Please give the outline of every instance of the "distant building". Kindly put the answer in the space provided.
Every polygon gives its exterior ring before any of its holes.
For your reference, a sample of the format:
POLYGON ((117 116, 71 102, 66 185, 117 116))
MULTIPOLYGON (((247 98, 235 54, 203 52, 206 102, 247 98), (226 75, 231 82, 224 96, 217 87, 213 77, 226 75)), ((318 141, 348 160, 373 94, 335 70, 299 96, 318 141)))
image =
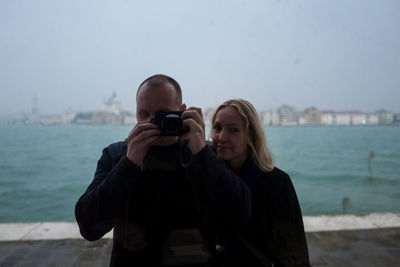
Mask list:
POLYGON ((93 112, 81 112, 77 113, 72 122, 72 123, 77 124, 98 124, 96 125, 102 124, 121 125, 125 123, 125 120, 123 115, 121 114, 117 114, 109 112, 97 111, 93 112))
POLYGON ((113 93, 107 100, 103 100, 102 111, 106 113, 120 114, 122 110, 120 102, 116 100, 116 94, 114 91, 113 93))
POLYGON ((279 125, 280 123, 280 119, 279 115, 276 111, 270 110, 266 110, 268 111, 263 111, 260 113, 260 117, 261 121, 264 125, 279 125))
POLYGON ((297 125, 297 119, 295 115, 295 108, 291 106, 287 105, 281 105, 277 110, 277 111, 279 115, 280 124, 283 125, 297 125))
POLYGON ((120 103, 116 99, 116 93, 114 92, 108 99, 104 100, 100 111, 78 112, 73 111, 69 109, 63 113, 62 118, 62 122, 68 124, 102 124, 121 125, 125 124, 132 125, 136 123, 136 119, 135 115, 127 111, 123 111, 120 103))
POLYGON ((337 112, 335 115, 335 124, 338 125, 346 126, 351 125, 351 115, 349 113, 345 112, 337 112))
POLYGON ((92 119, 93 113, 94 112, 77 112, 75 117, 74 118, 72 122, 74 124, 92 124, 94 123, 92 119))
POLYGON ((347 113, 349 114, 351 119, 350 121, 350 125, 366 125, 367 122, 367 118, 366 114, 358 111, 351 111, 347 113))
POLYGON ((327 126, 335 125, 336 123, 336 112, 332 111, 322 111, 321 114, 321 124, 324 125, 329 125, 327 126))
POLYGON ((53 114, 55 115, 43 115, 38 118, 34 123, 44 125, 57 125, 62 124, 62 115, 58 114, 53 114))
POLYGON ((394 120, 394 114, 391 112, 385 110, 381 110, 377 112, 378 116, 378 124, 381 125, 388 125, 393 124, 394 120))
POLYGON ((393 123, 396 125, 400 125, 400 113, 398 113, 394 115, 394 119, 393 123))
POLYGON ((308 125, 307 124, 306 119, 306 115, 304 111, 299 111, 295 112, 295 114, 297 125, 302 126, 308 125))
POLYGON ((325 111, 322 111, 321 114, 321 124, 330 126, 337 125, 342 126, 351 125, 352 117, 351 119, 351 114, 350 114, 347 112, 326 111, 325 111))
POLYGON ((66 110, 62 115, 62 122, 65 124, 69 124, 73 122, 77 114, 77 112, 75 112, 70 109, 66 110))
POLYGON ((321 125, 325 125, 330 126, 335 125, 348 126, 352 125, 356 126, 369 125, 378 125, 378 115, 375 113, 365 113, 358 111, 343 111, 339 112, 333 111, 322 111, 321 120, 321 125))
MULTIPOLYGON (((310 125, 316 125, 321 124, 322 116, 322 112, 314 107, 312 107, 305 110, 303 115, 305 122, 305 124, 310 125)), ((299 121, 300 125, 302 122, 299 121)))
MULTIPOLYGON (((294 107, 287 105, 282 105, 275 110, 264 110, 258 114, 263 125, 274 125, 293 126, 314 125, 337 126, 389 125, 400 125, 400 113, 396 114, 386 110, 381 110, 372 113, 356 111, 321 111, 314 107, 307 108, 303 111, 296 111, 294 107)), ((7 123, 28 125, 29 124, 55 125, 58 124, 101 124, 124 125, 133 125, 137 123, 135 114, 123 110, 121 104, 117 99, 116 93, 114 91, 109 98, 104 99, 100 110, 87 112, 79 112, 68 109, 61 115, 40 115, 38 101, 35 94, 32 99, 32 113, 26 113, 23 112, 9 117, 7 123)), ((209 108, 203 110, 204 123, 209 126, 216 108, 209 108)), ((6 122, 6 120, 0 117, 0 122, 6 122)))
POLYGON ((379 118, 377 113, 366 113, 367 123, 367 125, 378 125, 379 123, 379 118))
POLYGON ((361 125, 378 125, 378 114, 374 113, 367 113, 356 111, 351 111, 353 112, 349 112, 349 113, 351 117, 351 125, 356 125, 354 126, 361 125))

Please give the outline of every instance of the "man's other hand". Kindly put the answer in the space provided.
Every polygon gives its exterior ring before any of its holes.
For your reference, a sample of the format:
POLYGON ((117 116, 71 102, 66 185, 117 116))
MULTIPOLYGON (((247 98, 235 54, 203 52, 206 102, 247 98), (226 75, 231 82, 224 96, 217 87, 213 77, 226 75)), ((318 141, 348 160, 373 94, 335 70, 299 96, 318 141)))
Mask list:
POLYGON ((189 147, 192 153, 196 154, 202 150, 206 146, 205 135, 205 126, 201 108, 195 107, 190 107, 184 111, 181 117, 183 120, 183 126, 185 130, 189 126, 189 132, 185 133, 181 138, 182 142, 188 142, 189 147))
POLYGON ((151 146, 159 141, 161 132, 158 127, 158 126, 152 123, 148 122, 138 122, 135 126, 130 132, 127 139, 127 153, 126 155, 129 160, 138 166, 141 166, 144 158, 148 151, 151 146))

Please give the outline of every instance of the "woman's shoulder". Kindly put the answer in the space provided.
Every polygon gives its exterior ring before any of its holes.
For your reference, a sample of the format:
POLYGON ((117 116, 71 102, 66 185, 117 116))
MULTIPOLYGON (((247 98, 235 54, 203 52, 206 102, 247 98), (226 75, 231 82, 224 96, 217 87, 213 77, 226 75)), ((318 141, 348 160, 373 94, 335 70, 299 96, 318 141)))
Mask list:
POLYGON ((269 172, 270 175, 275 176, 280 176, 289 177, 289 176, 286 172, 279 168, 275 166, 271 172, 269 172))
POLYGON ((271 171, 267 172, 265 171, 261 171, 263 177, 289 177, 289 176, 286 172, 279 168, 275 166, 271 171))
POLYGON ((278 184, 284 184, 291 183, 291 180, 289 174, 286 173, 286 172, 275 166, 270 172, 263 172, 261 177, 264 182, 278 184))

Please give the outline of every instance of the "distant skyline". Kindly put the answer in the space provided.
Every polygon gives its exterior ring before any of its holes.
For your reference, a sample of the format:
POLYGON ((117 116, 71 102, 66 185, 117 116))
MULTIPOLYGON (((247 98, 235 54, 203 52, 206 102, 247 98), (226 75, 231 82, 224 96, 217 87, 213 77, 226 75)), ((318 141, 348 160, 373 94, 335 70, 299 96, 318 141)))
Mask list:
POLYGON ((135 97, 137 86, 148 76, 158 73, 164 73, 175 78, 182 85, 184 102, 189 106, 214 107, 230 98, 243 98, 249 100, 259 110, 275 109, 282 104, 290 105, 300 110, 313 106, 321 110, 356 110, 367 112, 385 109, 396 113, 400 111, 400 2, 395 0, 355 0, 351 1, 337 0, 270 1, 262 0, 151 1, 55 1, 45 0, 31 1, 0 1, 0 115, 32 111, 32 97, 37 96, 39 110, 41 114, 61 113, 69 108, 78 111, 98 110, 103 99, 108 97, 115 91, 124 110, 135 112, 135 97))
MULTIPOLYGON (((65 112, 92 112, 101 111, 103 104, 103 100, 108 98, 104 98, 100 104, 92 109, 73 109, 70 107, 60 112, 45 112, 47 113, 42 112, 39 104, 38 103, 37 96, 34 101, 32 98, 31 107, 26 110, 13 113, 4 113, 0 114, 1 115, 7 115, 28 114, 35 113, 39 115, 60 115, 65 112), (35 112, 32 111, 35 109, 35 112)), ((286 103, 282 103, 273 108, 269 107, 261 108, 263 107, 257 108, 257 112, 268 111, 273 111, 277 112, 278 109, 283 106, 289 106, 293 108, 297 112, 302 112, 310 108, 314 108, 320 111, 327 112, 355 112, 370 113, 374 113, 382 110, 391 112, 395 114, 400 114, 400 112, 396 112, 383 107, 372 111, 368 111, 356 109, 348 109, 344 110, 334 109, 323 109, 318 107, 318 105, 311 105, 307 107, 303 108, 298 108, 297 106, 288 104, 286 103)), ((121 111, 127 111, 135 114, 137 110, 130 109, 121 105, 121 111)), ((203 110, 203 114, 208 108, 216 109, 218 105, 212 106, 200 106, 203 110)), ((117 94, 116 101, 121 103, 123 99, 119 99, 117 94)))

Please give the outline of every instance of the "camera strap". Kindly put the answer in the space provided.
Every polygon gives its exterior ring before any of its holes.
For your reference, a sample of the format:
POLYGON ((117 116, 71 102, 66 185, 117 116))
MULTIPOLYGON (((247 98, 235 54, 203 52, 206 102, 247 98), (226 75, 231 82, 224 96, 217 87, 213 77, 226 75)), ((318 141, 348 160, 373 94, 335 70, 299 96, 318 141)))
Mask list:
POLYGON ((180 162, 182 168, 186 168, 190 165, 192 158, 192 154, 188 146, 189 142, 188 140, 183 141, 179 140, 180 162))
POLYGON ((247 240, 236 230, 235 233, 242 242, 252 253, 263 266, 272 267, 274 267, 274 263, 273 263, 259 250, 252 244, 247 240))

